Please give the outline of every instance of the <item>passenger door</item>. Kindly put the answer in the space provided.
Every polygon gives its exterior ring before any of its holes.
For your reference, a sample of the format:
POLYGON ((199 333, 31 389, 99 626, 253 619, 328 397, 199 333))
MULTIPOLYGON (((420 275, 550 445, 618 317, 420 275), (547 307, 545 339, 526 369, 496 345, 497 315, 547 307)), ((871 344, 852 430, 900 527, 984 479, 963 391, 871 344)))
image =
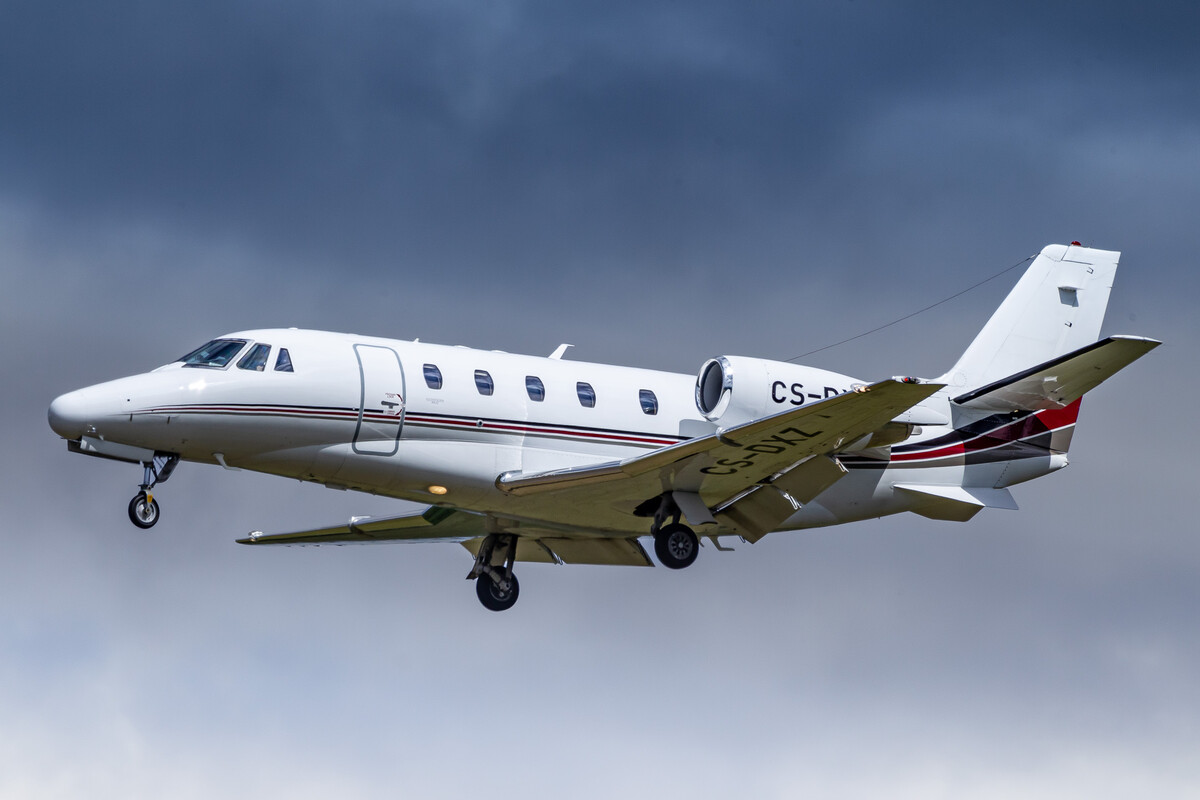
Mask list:
POLYGON ((405 384, 403 370, 399 357, 393 349, 376 345, 355 344, 354 349, 359 365, 361 390, 358 419, 352 444, 355 453, 387 456, 397 453, 405 409, 405 384))

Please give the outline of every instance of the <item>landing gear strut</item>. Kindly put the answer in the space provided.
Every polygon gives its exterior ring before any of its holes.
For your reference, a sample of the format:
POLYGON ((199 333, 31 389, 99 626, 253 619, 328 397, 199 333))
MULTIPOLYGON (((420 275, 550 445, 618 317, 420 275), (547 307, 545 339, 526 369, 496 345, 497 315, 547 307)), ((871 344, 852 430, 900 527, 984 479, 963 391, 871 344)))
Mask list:
POLYGON ((162 455, 156 454, 152 462, 143 462, 144 475, 143 482, 139 487, 139 492, 129 503, 128 511, 131 522, 139 528, 148 529, 156 524, 160 516, 159 506, 151 493, 154 486, 168 479, 179 462, 179 455, 162 455))
POLYGON ((519 583, 513 572, 517 543, 516 535, 490 534, 484 540, 478 552, 475 565, 468 577, 476 579, 476 592, 478 598, 485 608, 494 611, 503 611, 512 607, 517 601, 519 594, 519 583), (505 548, 502 565, 493 565, 493 558, 499 545, 505 548))
POLYGON ((670 493, 665 493, 655 514, 651 530, 655 543, 655 554, 662 565, 671 569, 683 569, 693 564, 698 555, 699 543, 697 536, 690 528, 680 522, 681 512, 670 493), (663 525, 668 517, 672 519, 671 523, 663 525))

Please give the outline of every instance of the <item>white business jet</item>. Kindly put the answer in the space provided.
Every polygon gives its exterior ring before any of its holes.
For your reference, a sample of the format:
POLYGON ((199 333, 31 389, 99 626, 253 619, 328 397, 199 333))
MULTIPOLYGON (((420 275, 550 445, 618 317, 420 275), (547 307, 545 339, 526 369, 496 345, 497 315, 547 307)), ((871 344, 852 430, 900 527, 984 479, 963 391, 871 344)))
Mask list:
POLYGON ((737 356, 712 358, 694 376, 563 360, 566 344, 546 358, 336 333, 289 329, 253 330, 221 336, 165 367, 61 395, 49 406, 49 424, 75 452, 143 465, 143 482, 128 508, 133 524, 148 529, 160 519, 154 491, 182 460, 245 469, 418 502, 420 512, 389 518, 353 517, 345 524, 293 533, 253 533, 239 542, 253 545, 447 541, 461 543, 476 559, 469 575, 485 608, 508 609, 518 600, 517 561, 653 566, 639 539, 650 535, 659 564, 676 570, 693 564, 704 536, 720 551, 722 535, 756 542, 771 531, 800 530, 910 511, 932 519, 965 521, 984 508, 1017 508, 1008 487, 1064 468, 1082 395, 1160 343, 1142 337, 1114 336, 1097 341, 1120 253, 1073 245, 1046 246, 956 364, 938 379, 894 378, 872 383, 792 363, 737 356))

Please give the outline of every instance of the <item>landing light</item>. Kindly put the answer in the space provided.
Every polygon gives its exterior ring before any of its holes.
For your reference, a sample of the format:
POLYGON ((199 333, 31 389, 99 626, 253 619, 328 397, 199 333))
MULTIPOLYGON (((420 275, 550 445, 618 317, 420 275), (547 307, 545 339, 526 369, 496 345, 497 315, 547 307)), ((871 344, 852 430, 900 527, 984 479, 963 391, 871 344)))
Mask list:
POLYGON ((438 495, 444 495, 449 491, 446 487, 438 485, 431 485, 426 488, 431 494, 438 495))

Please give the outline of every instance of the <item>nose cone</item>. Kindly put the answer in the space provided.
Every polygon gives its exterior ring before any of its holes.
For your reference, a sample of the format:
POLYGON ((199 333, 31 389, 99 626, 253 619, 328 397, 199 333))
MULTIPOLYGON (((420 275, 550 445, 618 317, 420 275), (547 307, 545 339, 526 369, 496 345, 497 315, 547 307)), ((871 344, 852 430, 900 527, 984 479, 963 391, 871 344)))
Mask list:
POLYGON ((79 439, 88 427, 89 407, 84 390, 78 390, 57 397, 51 404, 48 411, 48 419, 50 427, 58 434, 65 439, 79 439))

